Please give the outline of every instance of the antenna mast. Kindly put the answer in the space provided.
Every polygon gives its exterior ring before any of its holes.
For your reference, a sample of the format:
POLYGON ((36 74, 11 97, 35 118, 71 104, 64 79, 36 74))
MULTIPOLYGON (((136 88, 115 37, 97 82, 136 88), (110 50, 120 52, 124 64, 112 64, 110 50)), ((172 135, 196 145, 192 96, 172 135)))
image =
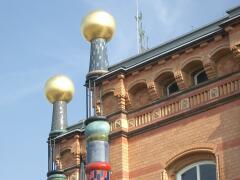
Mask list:
POLYGON ((145 36, 145 32, 143 28, 142 21, 143 16, 141 11, 139 9, 139 0, 136 0, 137 9, 137 13, 135 17, 135 18, 137 25, 137 47, 138 53, 142 53, 148 49, 148 38, 149 37, 145 36))
POLYGON ((140 53, 139 42, 139 0, 136 0, 137 8, 137 14, 135 18, 136 19, 137 27, 137 35, 136 33, 137 37, 136 36, 137 43, 137 47, 138 55, 140 53))

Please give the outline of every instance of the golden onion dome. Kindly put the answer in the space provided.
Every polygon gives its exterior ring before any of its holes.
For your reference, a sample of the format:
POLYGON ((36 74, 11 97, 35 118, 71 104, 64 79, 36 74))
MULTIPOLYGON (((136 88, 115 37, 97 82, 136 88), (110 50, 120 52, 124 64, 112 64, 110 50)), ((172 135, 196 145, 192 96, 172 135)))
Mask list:
POLYGON ((46 82, 45 87, 45 94, 49 102, 53 103, 57 101, 62 101, 69 102, 72 98, 74 94, 74 85, 72 81, 67 77, 63 75, 57 75, 52 77, 46 82))
POLYGON ((115 31, 116 26, 115 23, 114 17, 108 13, 104 11, 102 11, 98 10, 100 11, 95 11, 87 15, 83 20, 81 26, 81 31, 86 40, 90 42, 92 40, 98 38, 102 38, 107 40, 108 41, 111 39, 115 31))

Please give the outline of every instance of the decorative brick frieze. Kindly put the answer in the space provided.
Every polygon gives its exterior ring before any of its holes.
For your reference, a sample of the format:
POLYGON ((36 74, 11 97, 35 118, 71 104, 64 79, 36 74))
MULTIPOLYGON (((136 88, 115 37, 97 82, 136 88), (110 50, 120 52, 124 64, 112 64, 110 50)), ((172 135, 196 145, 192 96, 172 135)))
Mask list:
POLYGON ((122 130, 127 131, 127 130, 129 126, 128 122, 126 118, 126 115, 121 114, 118 118, 114 120, 110 120, 109 122, 110 124, 110 128, 111 132, 113 132, 122 130))
POLYGON ((215 88, 211 88, 210 91, 210 99, 214 99, 218 97, 219 97, 219 91, 218 87, 213 87, 215 88))
POLYGON ((185 98, 180 101, 180 106, 181 110, 184 110, 190 108, 189 98, 185 98))
POLYGON ((128 122, 128 127, 131 128, 135 127, 135 123, 134 119, 130 119, 128 122))
POLYGON ((144 111, 143 109, 136 114, 128 115, 128 130, 130 131, 139 127, 154 123, 156 121, 160 121, 165 119, 169 117, 180 115, 182 113, 190 111, 198 107, 206 105, 209 103, 217 101, 232 95, 240 92, 240 82, 239 77, 234 77, 224 81, 219 81, 215 86, 211 85, 186 94, 185 98, 177 97, 173 99, 168 103, 162 103, 157 107, 152 108, 148 108, 144 111))

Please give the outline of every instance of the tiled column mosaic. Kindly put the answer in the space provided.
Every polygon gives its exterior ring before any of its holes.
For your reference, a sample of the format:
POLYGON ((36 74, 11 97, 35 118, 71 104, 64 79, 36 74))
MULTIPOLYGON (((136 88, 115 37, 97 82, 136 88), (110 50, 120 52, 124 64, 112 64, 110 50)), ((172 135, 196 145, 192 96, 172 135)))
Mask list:
POLYGON ((110 180, 110 173, 111 167, 109 163, 109 147, 108 138, 110 130, 110 126, 105 117, 89 117, 85 122, 86 127, 85 132, 86 139, 87 143, 87 162, 86 169, 87 179, 90 180, 110 180))

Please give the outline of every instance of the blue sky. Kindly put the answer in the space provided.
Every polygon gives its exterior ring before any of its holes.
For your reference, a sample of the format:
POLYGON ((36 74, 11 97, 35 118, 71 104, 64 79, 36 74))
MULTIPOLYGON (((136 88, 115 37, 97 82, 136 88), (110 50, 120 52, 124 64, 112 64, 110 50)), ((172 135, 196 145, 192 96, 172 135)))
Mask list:
MULTIPOLYGON (((0 105, 1 124, 0 139, 0 179, 9 180, 16 179, 21 180, 32 179, 46 179, 47 165, 47 146, 46 141, 50 130, 52 106, 46 99, 44 95, 44 85, 47 79, 56 74, 65 74, 72 78, 75 84, 76 94, 72 101, 68 106, 68 116, 69 124, 73 124, 85 117, 85 90, 83 86, 88 67, 89 59, 89 45, 83 38, 80 33, 80 23, 82 18, 90 11, 98 9, 103 9, 109 12, 115 17, 117 25, 117 30, 115 36, 108 47, 110 65, 131 56, 135 55, 137 51, 136 44, 136 26, 134 17, 136 12, 136 5, 135 1, 125 0, 70 0, 0 0, 0 92, 1 96, 0 105)), ((140 7, 143 13, 143 23, 146 31, 149 37, 149 47, 151 48, 194 29, 224 16, 226 10, 240 4, 240 0, 203 0, 199 1, 187 0, 140 0, 140 7)))

